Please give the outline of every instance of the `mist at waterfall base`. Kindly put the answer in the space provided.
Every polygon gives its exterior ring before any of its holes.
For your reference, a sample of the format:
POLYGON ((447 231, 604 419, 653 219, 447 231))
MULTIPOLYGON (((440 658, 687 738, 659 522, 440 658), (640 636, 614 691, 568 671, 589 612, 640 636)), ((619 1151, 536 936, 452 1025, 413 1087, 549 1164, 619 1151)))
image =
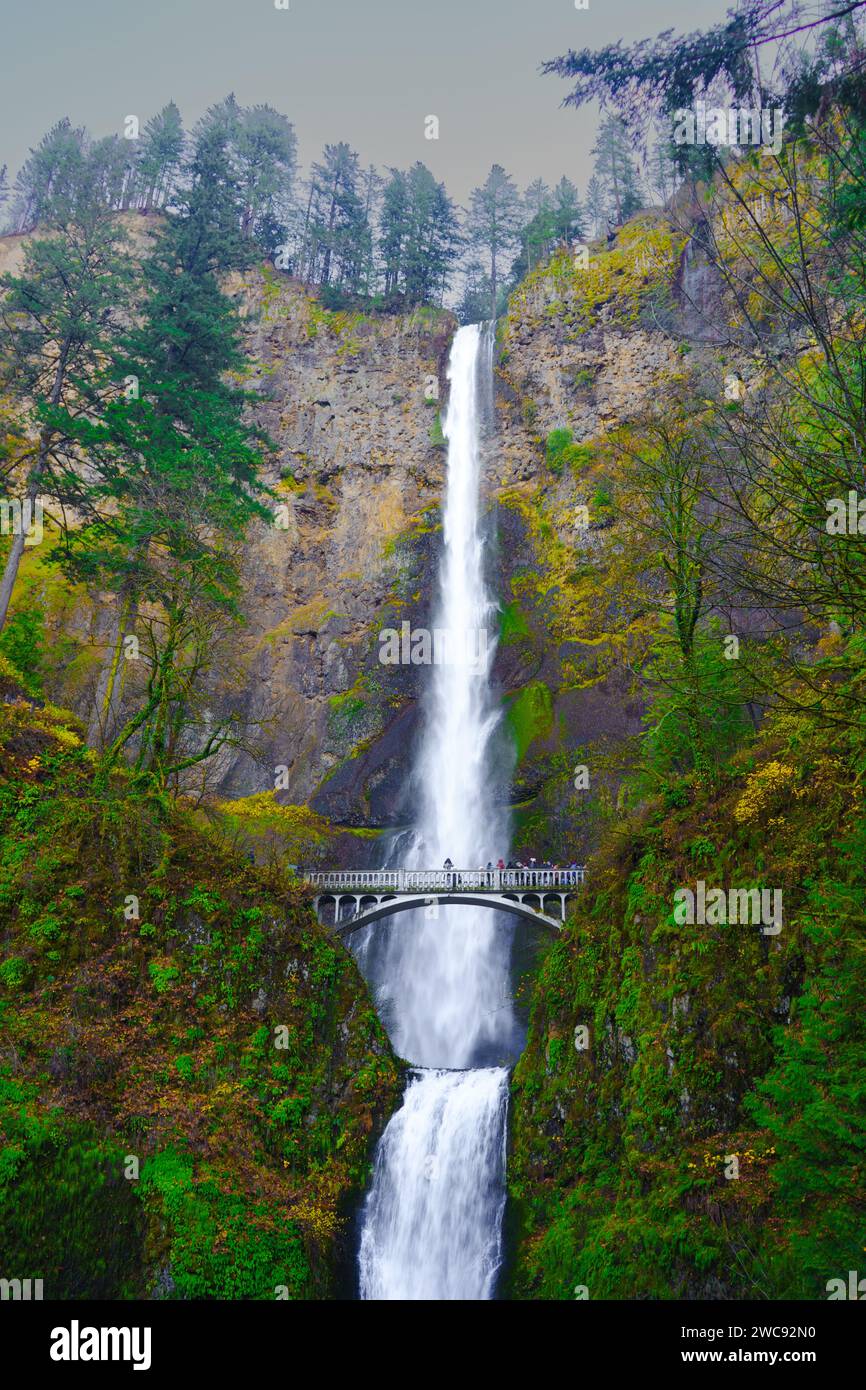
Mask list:
MULTIPOLYGON (((377 1147, 372 1183, 362 1211, 358 1261, 359 1292, 362 1299, 476 1300, 493 1298, 502 1258, 508 1067, 522 1047, 522 1030, 512 1002, 510 966, 513 930, 510 917, 485 908, 439 905, 434 901, 421 912, 400 914, 386 927, 369 928, 355 948, 359 964, 373 987, 396 1051, 413 1063, 401 1109, 392 1117, 377 1147)), ((497 746, 501 746, 500 710, 489 685, 498 613, 485 584, 485 542, 479 507, 481 433, 492 392, 493 329, 470 324, 454 336, 449 363, 450 398, 443 428, 449 447, 435 629, 446 630, 456 652, 478 651, 477 633, 487 632, 485 664, 457 661, 431 666, 421 738, 412 778, 412 804, 418 807, 414 830, 393 841, 389 866, 438 869, 448 857, 457 868, 476 868, 508 854, 509 829, 506 799, 496 788, 497 746)))

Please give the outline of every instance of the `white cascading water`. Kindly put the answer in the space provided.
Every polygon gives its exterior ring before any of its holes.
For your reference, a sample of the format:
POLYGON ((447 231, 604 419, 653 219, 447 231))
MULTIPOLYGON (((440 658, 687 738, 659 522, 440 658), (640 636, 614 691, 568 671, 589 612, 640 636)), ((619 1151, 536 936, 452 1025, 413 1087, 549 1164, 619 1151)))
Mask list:
MULTIPOLYGON (((358 948, 359 962, 374 981, 396 1050, 414 1064, 401 1108, 392 1118, 377 1148, 372 1185, 362 1212, 359 1257, 360 1294, 363 1299, 474 1300, 492 1298, 501 1261, 508 1067, 492 1063, 512 1060, 517 1026, 510 996, 510 922, 486 908, 431 905, 422 913, 405 913, 369 930, 358 948)), ((484 582, 484 544, 479 522, 481 406, 492 373, 492 331, 473 325, 457 331, 449 362, 450 397, 444 429, 449 444, 439 602, 433 629, 447 635, 448 659, 432 666, 423 737, 413 780, 419 807, 416 829, 398 857, 404 868, 440 868, 448 857, 456 868, 475 869, 508 854, 508 824, 502 801, 492 793, 492 741, 500 718, 488 682, 496 632, 495 611, 484 582)))

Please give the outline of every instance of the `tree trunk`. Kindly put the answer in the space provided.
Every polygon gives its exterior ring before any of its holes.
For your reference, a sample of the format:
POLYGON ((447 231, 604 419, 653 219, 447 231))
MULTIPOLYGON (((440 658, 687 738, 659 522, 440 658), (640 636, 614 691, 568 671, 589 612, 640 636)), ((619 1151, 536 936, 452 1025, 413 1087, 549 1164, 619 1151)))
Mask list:
POLYGON ((339 185, 339 176, 336 176, 332 190, 328 224, 328 240, 326 245, 321 284, 325 285, 329 284, 332 249, 332 243, 333 229, 336 217, 336 202, 339 185))
MULTIPOLYGON (((0 585, 0 633, 5 625, 12 594, 17 577, 24 548, 25 540, 22 516, 22 526, 20 534, 15 536, 0 585)), ((51 432, 45 426, 41 433, 37 459, 28 476, 27 485, 27 499, 30 503, 31 513, 37 499, 51 439, 51 432)), ((64 384, 67 359, 71 344, 68 336, 61 349, 56 369, 50 400, 52 406, 59 404, 64 384)))
MULTIPOLYGON (((24 519, 22 515, 22 524, 18 532, 14 534, 11 548, 0 585, 0 633, 4 628, 13 591, 25 545, 25 534, 24 519)), ((27 494, 27 500, 30 504, 31 514, 38 494, 38 482, 34 471, 27 494)))
POLYGON ((88 746, 103 748, 112 741, 115 735, 119 708, 125 681, 125 664, 122 654, 124 638, 137 609, 130 594, 125 592, 121 597, 113 625, 110 647, 110 657, 100 675, 87 734, 88 746))

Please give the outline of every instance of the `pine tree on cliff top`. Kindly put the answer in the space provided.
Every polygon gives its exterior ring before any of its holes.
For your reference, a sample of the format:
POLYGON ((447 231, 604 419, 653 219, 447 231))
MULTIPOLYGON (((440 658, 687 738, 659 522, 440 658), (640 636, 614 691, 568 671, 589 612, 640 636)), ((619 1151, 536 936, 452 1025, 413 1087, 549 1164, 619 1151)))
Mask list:
POLYGON ((522 201, 513 180, 500 165, 493 165, 484 184, 471 191, 467 231, 471 245, 484 253, 487 259, 491 284, 490 317, 496 317, 503 259, 514 247, 518 239, 523 213, 522 201))
POLYGON ((38 498, 57 503, 55 521, 65 527, 65 505, 87 505, 87 493, 73 461, 70 423, 84 411, 99 413, 103 400, 117 389, 105 380, 104 365, 109 358, 121 315, 129 303, 132 270, 121 231, 97 194, 100 170, 80 143, 69 144, 69 163, 39 181, 38 202, 46 232, 27 243, 21 273, 0 277, 0 365, 6 391, 21 420, 29 423, 28 438, 6 458, 3 471, 12 484, 7 490, 24 494, 26 515, 15 529, 0 586, 0 631, 4 625, 26 541, 25 520, 32 521, 38 498))
POLYGON ((607 116, 602 120, 593 150, 596 159, 595 174, 603 190, 610 219, 620 224, 629 218, 642 205, 642 199, 638 174, 624 123, 614 116, 607 116))
POLYGON ((263 513, 255 499, 259 460, 256 431, 242 418, 247 397, 229 379, 243 364, 236 311, 220 289, 217 270, 247 264, 251 251, 236 215, 240 195, 228 156, 224 134, 213 128, 202 138, 191 166, 191 184, 180 211, 172 216, 143 269, 144 301, 137 325, 115 344, 104 372, 115 382, 134 382, 134 390, 118 394, 97 420, 81 419, 70 428, 80 449, 99 473, 99 492, 107 505, 93 508, 88 524, 70 535, 59 560, 68 576, 114 594, 114 624, 90 730, 91 741, 112 744, 115 756, 132 736, 149 743, 151 760, 163 769, 168 743, 167 707, 179 733, 183 722, 182 704, 193 693, 187 660, 193 638, 236 616, 237 572, 234 549, 252 516, 263 513), (124 731, 116 727, 121 686, 121 649, 145 603, 164 617, 147 625, 150 692, 161 694, 146 714, 139 710, 124 731))

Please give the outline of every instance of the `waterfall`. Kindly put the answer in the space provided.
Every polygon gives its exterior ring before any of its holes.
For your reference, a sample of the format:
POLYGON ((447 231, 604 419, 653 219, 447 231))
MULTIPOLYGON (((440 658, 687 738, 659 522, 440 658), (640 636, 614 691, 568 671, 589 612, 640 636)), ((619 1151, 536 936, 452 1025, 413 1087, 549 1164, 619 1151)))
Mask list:
MULTIPOLYGON (((483 1299, 492 1297, 501 1260, 508 1068, 519 1034, 510 995, 510 921, 487 908, 440 907, 434 900, 423 912, 399 915, 385 930, 373 927, 358 949, 359 962, 374 984, 397 1051, 414 1064, 400 1110, 393 1116, 377 1148, 372 1185, 363 1209, 359 1257, 360 1292, 363 1299, 483 1299)), ((440 868, 447 856, 457 868, 478 868, 507 854, 509 826, 502 799, 495 796, 493 747, 500 715, 490 689, 490 667, 495 647, 496 611, 485 586, 483 537, 480 521, 480 439, 484 402, 492 376, 493 329, 473 325, 459 329, 452 346, 449 365, 450 397, 443 428, 448 444, 447 486, 443 515, 443 546, 434 630, 447 637, 447 659, 431 666, 422 738, 412 780, 418 811, 414 834, 399 841, 399 861, 406 868, 440 868)))

